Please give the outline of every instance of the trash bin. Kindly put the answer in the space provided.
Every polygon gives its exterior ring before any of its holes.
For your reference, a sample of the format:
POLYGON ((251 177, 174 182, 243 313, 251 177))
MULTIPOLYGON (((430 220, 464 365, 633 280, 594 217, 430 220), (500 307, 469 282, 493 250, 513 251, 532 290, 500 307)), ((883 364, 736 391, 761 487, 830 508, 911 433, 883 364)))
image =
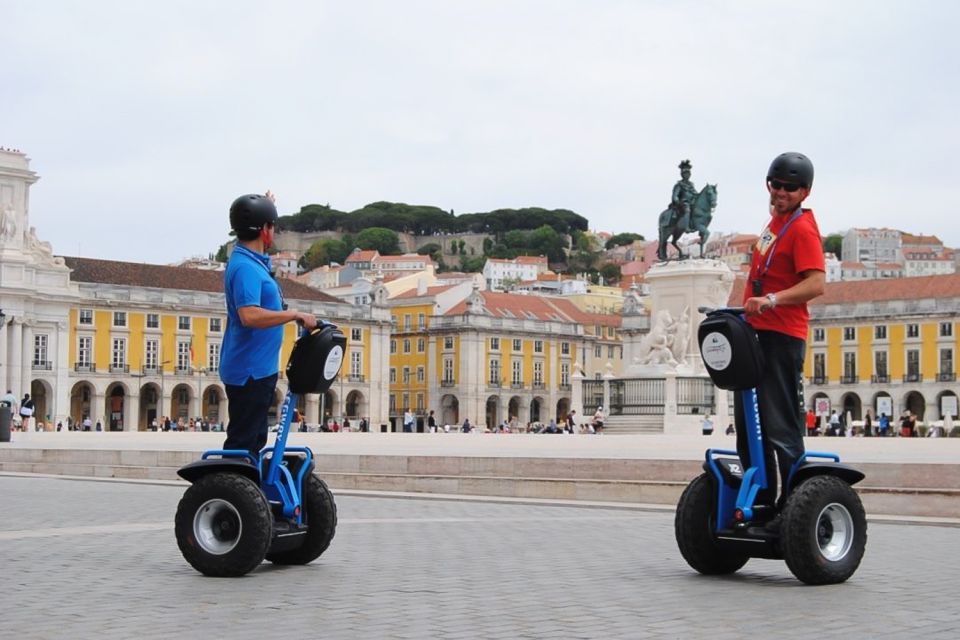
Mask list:
POLYGON ((12 414, 10 406, 0 405, 0 442, 11 442, 11 428, 12 414))

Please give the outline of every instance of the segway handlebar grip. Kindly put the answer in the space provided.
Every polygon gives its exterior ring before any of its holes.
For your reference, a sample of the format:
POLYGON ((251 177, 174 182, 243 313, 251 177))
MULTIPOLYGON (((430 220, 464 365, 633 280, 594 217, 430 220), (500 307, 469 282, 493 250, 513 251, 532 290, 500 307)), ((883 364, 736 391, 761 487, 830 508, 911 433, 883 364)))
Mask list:
POLYGON ((745 308, 741 306, 735 307, 721 307, 715 308, 704 306, 698 306, 698 312, 706 315, 710 315, 716 313, 728 313, 736 315, 741 315, 745 313, 745 308))

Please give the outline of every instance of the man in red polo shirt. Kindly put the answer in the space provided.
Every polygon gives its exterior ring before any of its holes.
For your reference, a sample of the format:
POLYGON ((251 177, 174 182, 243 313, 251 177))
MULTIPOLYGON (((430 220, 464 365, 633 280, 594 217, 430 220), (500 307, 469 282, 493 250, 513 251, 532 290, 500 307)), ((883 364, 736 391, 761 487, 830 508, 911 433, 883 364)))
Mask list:
MULTIPOLYGON (((814 172, 813 165, 805 155, 789 151, 776 157, 767 172, 767 188, 770 195, 770 218, 752 252, 751 266, 743 303, 748 321, 756 331, 765 359, 765 371, 757 390, 769 487, 758 496, 758 502, 772 504, 777 496, 777 467, 784 487, 791 467, 804 452, 803 431, 802 375, 809 324, 807 302, 823 293, 825 285, 825 266, 820 233, 812 210, 800 207, 811 191, 814 172)), ((737 393, 735 411, 737 423, 737 448, 743 465, 750 466, 742 406, 737 393)))

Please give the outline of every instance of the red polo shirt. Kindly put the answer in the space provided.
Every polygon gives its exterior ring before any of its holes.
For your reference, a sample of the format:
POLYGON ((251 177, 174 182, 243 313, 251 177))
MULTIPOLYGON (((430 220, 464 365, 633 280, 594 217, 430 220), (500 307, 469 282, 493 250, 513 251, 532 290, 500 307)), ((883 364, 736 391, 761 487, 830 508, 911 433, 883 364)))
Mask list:
MULTIPOLYGON (((802 280, 800 273, 810 270, 826 271, 820 233, 812 210, 804 208, 802 214, 794 220, 784 234, 783 229, 791 216, 774 216, 753 248, 749 278, 744 291, 744 301, 753 295, 752 282, 759 278, 762 282, 762 295, 780 292, 793 286, 802 280), (767 260, 772 250, 773 256, 767 268, 767 260)), ((803 340, 807 340, 809 327, 809 314, 806 303, 792 305, 778 304, 772 309, 768 308, 761 314, 749 317, 748 321, 755 329, 780 332, 803 340)))

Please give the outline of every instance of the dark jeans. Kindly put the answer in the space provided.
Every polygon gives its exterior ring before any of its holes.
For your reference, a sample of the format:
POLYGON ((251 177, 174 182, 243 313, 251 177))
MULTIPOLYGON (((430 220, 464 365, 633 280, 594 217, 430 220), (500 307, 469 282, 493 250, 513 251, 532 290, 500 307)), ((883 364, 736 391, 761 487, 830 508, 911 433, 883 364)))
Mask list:
POLYGON ((229 421, 227 428, 227 436, 223 446, 224 449, 246 449, 256 456, 266 443, 268 428, 267 418, 270 407, 274 404, 276 386, 278 375, 274 374, 265 378, 257 379, 250 378, 243 386, 225 384, 228 405, 229 421))
MULTIPOLYGON (((805 354, 805 340, 770 331, 757 331, 759 343, 764 355, 765 363, 763 375, 757 389, 760 421, 767 474, 768 488, 760 492, 757 499, 759 503, 773 504, 777 494, 777 471, 778 467, 784 488, 792 465, 805 451, 803 437, 805 426, 803 405, 802 372, 805 354)), ((735 392, 735 410, 737 450, 744 468, 752 466, 750 461, 745 420, 740 392, 735 392)))

